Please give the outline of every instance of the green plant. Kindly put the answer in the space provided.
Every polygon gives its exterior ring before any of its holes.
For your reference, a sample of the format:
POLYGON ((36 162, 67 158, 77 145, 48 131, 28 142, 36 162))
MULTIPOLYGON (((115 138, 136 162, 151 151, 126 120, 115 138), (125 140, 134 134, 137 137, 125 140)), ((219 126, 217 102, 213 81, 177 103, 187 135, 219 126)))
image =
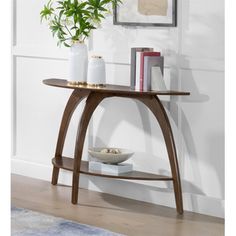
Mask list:
POLYGON ((66 47, 70 47, 72 43, 76 41, 83 42, 90 34, 91 30, 96 29, 100 25, 101 21, 106 15, 111 13, 110 7, 116 6, 123 1, 119 0, 61 0, 49 0, 40 13, 41 17, 41 21, 44 20, 48 21, 50 30, 52 31, 53 36, 57 36, 58 40, 58 45, 64 44, 66 47))

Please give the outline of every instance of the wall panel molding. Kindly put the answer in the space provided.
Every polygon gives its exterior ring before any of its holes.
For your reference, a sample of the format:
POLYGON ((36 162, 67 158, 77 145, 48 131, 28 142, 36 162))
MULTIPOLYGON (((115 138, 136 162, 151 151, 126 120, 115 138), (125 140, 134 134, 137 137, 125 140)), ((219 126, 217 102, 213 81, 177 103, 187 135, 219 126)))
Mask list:
MULTIPOLYGON (((209 59, 205 58, 204 59, 200 58, 194 58, 182 56, 178 58, 168 55, 165 58, 165 67, 168 68, 175 67, 178 65, 179 69, 186 70, 212 71, 213 72, 224 72, 224 61, 222 60, 209 59), (176 61, 179 60, 179 62, 176 61)), ((44 47, 40 45, 19 45, 14 46, 12 51, 14 56, 30 57, 35 58, 40 58, 60 60, 68 60, 69 49, 65 48, 56 48, 44 47)), ((96 52, 91 51, 93 50, 89 51, 89 55, 97 54, 103 56, 107 64, 117 64, 126 66, 130 66, 129 57, 129 53, 125 52, 121 53, 109 52, 103 51, 94 53, 96 52)))

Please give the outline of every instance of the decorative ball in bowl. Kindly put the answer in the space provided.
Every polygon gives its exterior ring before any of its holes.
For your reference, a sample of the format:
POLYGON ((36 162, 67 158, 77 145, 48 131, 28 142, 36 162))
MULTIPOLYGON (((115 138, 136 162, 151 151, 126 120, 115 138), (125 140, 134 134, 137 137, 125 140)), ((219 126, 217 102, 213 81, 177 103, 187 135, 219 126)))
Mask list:
POLYGON ((98 161, 103 163, 110 164, 117 164, 125 161, 129 159, 129 158, 135 153, 131 151, 126 149, 118 148, 89 148, 88 153, 98 161))

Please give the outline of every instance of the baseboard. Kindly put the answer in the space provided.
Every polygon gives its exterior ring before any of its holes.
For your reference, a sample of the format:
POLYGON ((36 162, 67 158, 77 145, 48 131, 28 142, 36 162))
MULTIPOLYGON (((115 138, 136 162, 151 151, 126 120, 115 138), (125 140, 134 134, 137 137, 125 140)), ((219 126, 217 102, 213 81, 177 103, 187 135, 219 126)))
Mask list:
MULTIPOLYGON (((109 193, 115 195, 156 204, 175 208, 174 194, 172 189, 162 188, 158 188, 135 182, 128 181, 116 180, 104 178, 100 178, 92 176, 81 175, 80 182, 80 187, 96 191, 109 193)), ((222 218, 224 218, 224 200, 201 195, 194 194, 188 193, 183 193, 184 210, 222 218)), ((33 178, 49 181, 51 180, 51 176, 52 166, 49 166, 31 162, 25 161, 17 157, 13 157, 11 163, 12 173, 30 177, 33 178)), ((71 172, 61 170, 59 181, 61 184, 71 185, 72 178, 71 177, 71 172)))

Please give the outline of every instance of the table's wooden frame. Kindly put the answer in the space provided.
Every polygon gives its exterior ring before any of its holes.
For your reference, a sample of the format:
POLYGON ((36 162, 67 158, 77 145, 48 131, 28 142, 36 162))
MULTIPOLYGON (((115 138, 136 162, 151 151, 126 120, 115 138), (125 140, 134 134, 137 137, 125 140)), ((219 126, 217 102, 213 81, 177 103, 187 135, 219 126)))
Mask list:
POLYGON ((187 95, 191 94, 187 92, 169 91, 144 91, 142 92, 133 90, 128 87, 124 86, 108 85, 104 88, 97 88, 82 86, 74 86, 69 84, 66 80, 54 79, 43 80, 46 85, 74 89, 69 99, 65 108, 60 127, 56 149, 55 156, 52 160, 53 165, 52 184, 56 185, 58 181, 58 177, 60 168, 73 171, 72 192, 72 198, 71 200, 73 204, 77 204, 78 200, 78 190, 80 173, 113 178, 125 179, 146 180, 171 181, 173 182, 175 197, 177 211, 179 214, 183 214, 183 206, 181 184, 176 149, 173 135, 169 120, 165 110, 161 102, 158 97, 158 95, 187 95), (105 175, 98 172, 90 172, 88 169, 88 162, 81 160, 85 137, 88 125, 93 112, 102 100, 111 97, 121 97, 132 98, 138 100, 148 107, 156 118, 161 128, 164 138, 168 154, 172 175, 171 177, 135 171, 119 175, 105 175), (63 157, 62 154, 66 135, 71 118, 78 104, 87 97, 86 102, 78 128, 75 145, 74 158, 63 157))

